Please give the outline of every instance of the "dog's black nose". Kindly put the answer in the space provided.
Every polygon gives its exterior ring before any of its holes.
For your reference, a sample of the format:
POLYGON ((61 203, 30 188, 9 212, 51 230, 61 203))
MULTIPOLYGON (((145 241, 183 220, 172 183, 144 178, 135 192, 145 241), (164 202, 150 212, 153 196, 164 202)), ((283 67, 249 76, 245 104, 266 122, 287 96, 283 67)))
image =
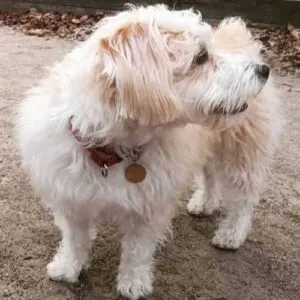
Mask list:
POLYGON ((265 79, 268 79, 270 73, 270 69, 269 66, 268 66, 264 64, 260 65, 257 65, 256 71, 258 75, 265 79))

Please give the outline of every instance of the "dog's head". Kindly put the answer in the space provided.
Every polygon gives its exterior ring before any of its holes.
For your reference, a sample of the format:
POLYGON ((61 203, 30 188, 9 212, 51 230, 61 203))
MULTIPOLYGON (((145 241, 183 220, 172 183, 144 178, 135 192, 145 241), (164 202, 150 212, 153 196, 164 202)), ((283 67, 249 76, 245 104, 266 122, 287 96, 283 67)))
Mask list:
POLYGON ((161 125, 177 121, 206 123, 212 119, 214 124, 218 121, 230 119, 234 115, 239 115, 246 111, 250 100, 259 93, 268 79, 269 67, 257 63, 258 58, 257 51, 245 26, 240 20, 225 20, 214 33, 209 25, 201 21, 201 15, 190 10, 180 11, 172 11, 161 5, 153 6, 134 8, 111 17, 107 17, 101 22, 92 39, 97 41, 100 65, 99 69, 103 92, 102 97, 105 104, 115 111, 117 119, 133 121, 140 125, 153 126, 161 125))
POLYGON ((225 126, 243 119, 251 103, 264 87, 268 79, 270 70, 268 66, 263 63, 260 54, 261 44, 253 40, 252 36, 246 27, 245 23, 239 18, 229 18, 222 21, 220 25, 212 32, 212 41, 196 55, 192 64, 189 74, 186 74, 182 81, 178 83, 178 92, 185 101, 186 107, 190 104, 189 111, 191 119, 197 122, 214 127, 225 126))

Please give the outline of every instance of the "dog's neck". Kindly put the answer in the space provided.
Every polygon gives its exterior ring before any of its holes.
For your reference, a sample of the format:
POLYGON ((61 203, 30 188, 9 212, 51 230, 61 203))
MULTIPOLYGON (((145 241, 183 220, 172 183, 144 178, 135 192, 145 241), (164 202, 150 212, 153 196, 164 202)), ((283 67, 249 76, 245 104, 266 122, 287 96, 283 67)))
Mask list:
POLYGON ((116 122, 114 126, 93 126, 91 125, 86 127, 82 126, 78 118, 70 117, 69 122, 69 129, 74 138, 81 143, 84 148, 101 148, 105 147, 113 150, 121 156, 127 155, 131 152, 141 151, 150 143, 157 138, 157 137, 162 130, 160 127, 151 128, 139 126, 133 126, 136 124, 128 123, 120 123, 116 122))
POLYGON ((130 159, 134 158, 135 154, 131 154, 138 152, 138 156, 147 150, 148 146, 163 135, 168 133, 170 128, 186 126, 186 122, 181 122, 177 121, 172 123, 154 127, 142 126, 133 121, 128 120, 124 121, 116 121, 112 119, 109 119, 105 122, 100 123, 98 119, 84 117, 82 118, 76 116, 72 120, 73 127, 79 134, 82 140, 83 146, 87 148, 99 148, 104 147, 113 150, 116 154, 122 158, 130 159), (95 120, 95 122, 90 121, 95 120))

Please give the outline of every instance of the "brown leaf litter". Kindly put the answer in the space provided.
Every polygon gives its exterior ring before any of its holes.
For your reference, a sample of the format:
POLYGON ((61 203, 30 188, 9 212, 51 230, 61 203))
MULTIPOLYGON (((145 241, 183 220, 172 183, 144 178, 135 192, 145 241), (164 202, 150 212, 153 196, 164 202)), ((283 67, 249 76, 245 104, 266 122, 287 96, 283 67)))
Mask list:
MULTIPOLYGON (((81 41, 85 40, 93 31, 94 25, 105 16, 104 12, 100 11, 93 13, 82 15, 71 13, 45 12, 41 12, 33 8, 24 14, 16 13, 0 12, 0 24, 13 27, 28 35, 33 35, 41 37, 54 36, 81 41)), ((287 26, 277 27, 259 28, 249 24, 250 29, 256 39, 260 40, 264 46, 263 53, 269 63, 276 71, 284 74, 288 73, 300 75, 300 29, 295 28, 289 24, 287 26)))

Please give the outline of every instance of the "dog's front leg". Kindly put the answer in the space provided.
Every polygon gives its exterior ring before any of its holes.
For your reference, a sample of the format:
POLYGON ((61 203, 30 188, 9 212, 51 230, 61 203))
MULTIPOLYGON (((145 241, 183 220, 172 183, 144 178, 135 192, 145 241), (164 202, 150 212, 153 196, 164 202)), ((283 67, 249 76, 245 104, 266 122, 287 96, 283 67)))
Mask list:
POLYGON ((54 280, 61 280, 69 282, 76 282, 81 271, 86 265, 88 260, 88 255, 91 244, 92 236, 90 220, 83 218, 79 214, 68 216, 56 213, 54 216, 56 225, 60 228, 62 235, 62 240, 52 261, 47 266, 47 272, 50 278, 54 280))
POLYGON ((243 244, 246 239, 247 235, 251 228, 252 224, 252 220, 254 204, 255 201, 253 196, 241 193, 229 201, 225 199, 224 201, 228 201, 230 203, 226 203, 226 215, 220 222, 218 228, 212 241, 213 245, 220 248, 229 249, 237 249, 243 244))
POLYGON ((122 251, 117 284, 118 293, 125 299, 135 300, 140 299, 152 293, 153 270, 154 264, 153 256, 158 243, 164 240, 165 234, 170 225, 171 217, 169 219, 167 212, 164 216, 160 215, 155 217, 149 222, 145 223, 141 221, 131 219, 123 228, 125 232, 122 242, 122 251))
POLYGON ((203 172, 198 174, 194 179, 194 186, 195 190, 191 198, 188 203, 187 208, 189 214, 199 216, 208 216, 212 215, 215 211, 219 209, 220 201, 220 196, 219 185, 214 173, 207 165, 203 170, 203 172))

